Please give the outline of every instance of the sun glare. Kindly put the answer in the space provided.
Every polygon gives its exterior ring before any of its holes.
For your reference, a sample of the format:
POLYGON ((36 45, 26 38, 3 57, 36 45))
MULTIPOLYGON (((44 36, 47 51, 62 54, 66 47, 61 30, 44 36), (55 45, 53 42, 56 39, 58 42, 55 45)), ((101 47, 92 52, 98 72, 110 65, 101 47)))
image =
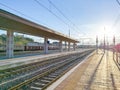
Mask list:
POLYGON ((104 36, 112 38, 114 34, 114 32, 111 28, 111 26, 107 25, 105 26, 99 30, 98 35, 100 38, 103 38, 104 36))

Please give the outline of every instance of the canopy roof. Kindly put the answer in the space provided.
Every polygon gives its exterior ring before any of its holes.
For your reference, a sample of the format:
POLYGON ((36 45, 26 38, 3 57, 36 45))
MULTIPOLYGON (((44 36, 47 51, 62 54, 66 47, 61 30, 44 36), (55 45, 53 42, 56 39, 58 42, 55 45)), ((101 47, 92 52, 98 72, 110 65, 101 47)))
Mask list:
POLYGON ((51 29, 46 27, 33 22, 18 16, 4 10, 0 9, 0 29, 7 30, 13 30, 14 32, 25 33, 23 34, 28 34, 41 37, 46 37, 52 39, 65 41, 74 43, 78 42, 78 41, 65 35, 55 31, 51 29))

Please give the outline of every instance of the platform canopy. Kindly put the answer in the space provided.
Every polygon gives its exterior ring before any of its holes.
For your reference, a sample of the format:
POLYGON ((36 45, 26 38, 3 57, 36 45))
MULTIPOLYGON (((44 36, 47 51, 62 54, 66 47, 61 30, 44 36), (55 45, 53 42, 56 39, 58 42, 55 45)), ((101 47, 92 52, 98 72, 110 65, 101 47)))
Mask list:
POLYGON ((43 37, 43 38, 46 37, 52 39, 65 41, 75 43, 79 42, 78 41, 65 35, 55 31, 51 29, 46 27, 33 22, 23 18, 19 16, 13 14, 4 10, 0 9, 0 29, 5 30, 13 30, 15 32, 21 33, 28 34, 36 36, 43 37))

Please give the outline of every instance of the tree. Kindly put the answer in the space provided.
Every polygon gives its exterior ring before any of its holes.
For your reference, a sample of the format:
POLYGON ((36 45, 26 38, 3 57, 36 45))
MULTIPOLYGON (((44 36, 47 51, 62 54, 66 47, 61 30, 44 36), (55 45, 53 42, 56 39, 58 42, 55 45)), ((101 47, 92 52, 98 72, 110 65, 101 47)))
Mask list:
MULTIPOLYGON (((14 44, 17 45, 25 45, 29 42, 34 42, 34 40, 30 38, 26 37, 25 37, 22 35, 15 35, 14 38, 14 44)), ((7 37, 5 34, 1 34, 3 35, 0 35, 0 45, 6 45, 7 37)))

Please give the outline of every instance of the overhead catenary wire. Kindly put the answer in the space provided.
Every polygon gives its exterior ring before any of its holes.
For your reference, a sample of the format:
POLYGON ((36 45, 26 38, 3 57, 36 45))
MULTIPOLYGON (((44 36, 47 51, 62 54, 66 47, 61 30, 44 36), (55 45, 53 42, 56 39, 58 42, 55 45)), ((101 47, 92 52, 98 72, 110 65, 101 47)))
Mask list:
POLYGON ((69 18, 57 7, 52 1, 48 0, 48 1, 59 13, 63 16, 71 23, 74 25, 71 21, 70 19, 69 21, 69 18))
MULTIPOLYGON (((120 17, 120 13, 115 20, 111 28, 112 30, 114 28, 119 21, 120 17)), ((120 6, 120 1, 119 0, 115 0, 119 6, 120 6)))
MULTIPOLYGON (((120 13, 117 17, 116 21, 115 19, 114 27, 116 25, 119 20, 118 20, 120 17, 120 13)), ((120 1, 118 0, 115 1, 118 3, 119 7, 120 5, 120 1)))
MULTIPOLYGON (((35 19, 32 17, 25 14, 20 11, 10 7, 11 6, 6 5, 2 3, 0 3, 0 5, 5 7, 18 13, 26 17, 31 19, 31 20, 39 22, 39 20, 35 19)), ((50 12, 54 14, 54 17, 55 15, 57 19, 58 17, 60 21, 61 21, 69 27, 71 27, 68 23, 66 23, 63 19, 58 16, 53 12, 50 10, 48 9, 50 8, 45 7, 42 3, 41 5, 45 8, 49 10, 49 12, 50 12)), ((44 25, 48 26, 50 25, 46 25, 46 24, 42 22, 44 25)), ((39 0, 34 0, 37 1, 39 0)), ((40 2, 39 3, 40 5, 40 2)), ((65 16, 65 15, 64 14, 64 16, 65 16)), ((67 18, 67 17, 66 16, 66 18, 67 18)), ((73 29, 74 28, 72 28, 72 29, 73 29)))
MULTIPOLYGON (((74 28, 66 22, 60 17, 55 13, 52 11, 39 1, 38 0, 34 0, 37 4, 38 2, 38 4, 49 12, 62 22, 69 27, 71 27, 73 30, 74 28)), ((79 32, 77 31, 77 33, 81 33, 79 32)), ((52 2, 51 1, 51 3, 52 3, 52 2)), ((62 12, 62 14, 63 14, 63 13, 62 12)), ((65 15, 64 14, 64 16, 65 16, 65 15)))
POLYGON ((119 7, 120 5, 120 1, 118 0, 115 1, 118 3, 119 7))
POLYGON ((12 8, 4 4, 0 3, 0 5, 1 5, 10 9, 24 16, 28 17, 28 16, 19 11, 12 8))
MULTIPOLYGON (((30 19, 33 21, 41 22, 39 20, 35 19, 30 16, 27 15, 23 13, 22 12, 10 7, 11 6, 6 5, 2 3, 0 3, 0 5, 9 9, 17 13, 30 19)), ((48 26, 50 26, 46 24, 42 22, 44 24, 42 25, 48 26)))
MULTIPOLYGON (((35 21, 40 22, 40 21, 35 19, 30 16, 27 15, 23 13, 22 12, 10 7, 11 6, 6 5, 2 3, 0 3, 0 5, 9 9, 16 12, 17 13, 30 19, 35 21)), ((48 26, 50 26, 46 24, 42 22, 44 25, 48 26)), ((67 23, 66 22, 66 24, 67 24, 67 23)))
MULTIPOLYGON (((23 13, 22 12, 12 8, 11 7, 6 5, 2 3, 0 3, 0 5, 5 7, 16 12, 17 13, 18 13, 32 20, 39 22, 41 22, 41 21, 38 20, 34 18, 23 13)), ((44 25, 48 26, 48 25, 42 22, 44 24, 44 25)))
MULTIPOLYGON (((76 25, 76 24, 71 21, 59 8, 50 0, 47 1, 60 13, 65 19, 66 17, 66 21, 67 20, 75 27, 79 30, 80 30, 76 25)), ((77 30, 77 32, 78 32, 78 31, 77 30)), ((85 34, 85 33, 84 32, 84 34, 85 34)))
POLYGON ((40 5, 42 7, 48 11, 55 16, 55 17, 68 26, 69 26, 63 19, 58 16, 48 8, 40 2, 37 0, 33 0, 40 5))
POLYGON ((53 15, 59 20, 63 23, 68 27, 72 27, 61 18, 57 15, 44 5, 40 2, 38 0, 34 0, 35 2, 39 4, 39 5, 45 9, 53 15))
MULTIPOLYGON (((111 29, 114 29, 115 25, 116 26, 120 19, 120 15, 119 13, 113 24, 111 29)), ((119 0, 115 0, 119 6, 120 8, 120 1, 119 0)), ((118 36, 118 38, 119 38, 119 37, 118 36)))

